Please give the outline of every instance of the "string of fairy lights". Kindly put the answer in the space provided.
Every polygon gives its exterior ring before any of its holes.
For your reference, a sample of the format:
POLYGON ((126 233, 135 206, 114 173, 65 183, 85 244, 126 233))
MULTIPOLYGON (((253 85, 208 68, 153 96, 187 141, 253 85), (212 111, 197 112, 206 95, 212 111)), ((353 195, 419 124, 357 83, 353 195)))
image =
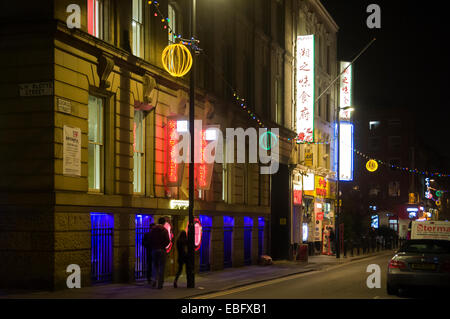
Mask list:
MULTIPOLYGON (((159 18, 163 26, 163 28, 168 30, 169 36, 173 35, 174 41, 178 40, 181 44, 194 47, 196 51, 201 51, 203 56, 205 57, 208 63, 222 80, 228 87, 232 93, 232 99, 234 103, 247 113, 250 119, 252 119, 262 128, 267 126, 263 121, 260 116, 249 107, 248 103, 244 97, 242 97, 226 79, 223 75, 223 72, 219 71, 204 52, 197 47, 198 43, 194 38, 187 40, 183 39, 179 33, 178 36, 170 26, 170 19, 164 16, 159 8, 159 2, 150 0, 147 3, 153 6, 155 10, 154 17, 159 18)), ((394 165, 367 155, 356 149, 352 148, 353 152, 359 156, 367 160, 375 160, 378 164, 412 174, 416 174, 434 177, 449 177, 450 175, 437 172, 433 172, 394 165)), ((276 136, 280 139, 289 142, 295 142, 302 145, 330 145, 334 142, 328 141, 321 141, 311 142, 299 141, 298 136, 292 137, 288 137, 276 136)))

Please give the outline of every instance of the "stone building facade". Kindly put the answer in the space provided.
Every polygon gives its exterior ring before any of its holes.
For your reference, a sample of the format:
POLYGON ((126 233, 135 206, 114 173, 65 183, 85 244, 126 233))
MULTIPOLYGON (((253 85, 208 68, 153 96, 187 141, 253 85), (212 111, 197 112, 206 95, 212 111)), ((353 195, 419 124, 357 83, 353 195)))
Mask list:
MULTIPOLYGON (((174 39, 163 26, 159 13, 147 1, 97 0, 49 0, 22 4, 1 4, 0 97, 0 149, 2 153, 0 188, 0 279, 1 287, 66 289, 67 265, 75 264, 81 267, 82 286, 92 285, 99 279, 93 275, 103 253, 111 260, 104 272, 109 282, 129 282, 135 280, 139 255, 137 223, 142 216, 165 217, 170 221, 175 239, 181 229, 186 229, 187 210, 171 206, 171 200, 187 200, 187 168, 180 185, 174 187, 167 184, 167 123, 170 118, 184 119, 188 114, 189 97, 188 76, 176 80, 162 69, 161 52, 174 39), (79 169, 72 172, 66 158, 70 151, 65 144, 68 134, 81 142, 79 169), (80 28, 68 28, 67 19, 72 13, 65 11, 70 4, 78 4, 81 10, 80 28), (107 217, 104 225, 97 225, 93 216, 107 217), (99 233, 106 248, 97 254, 99 233)), ((259 127, 249 114, 258 114, 268 128, 280 128, 280 164, 287 166, 292 153, 294 131, 292 98, 293 94, 293 24, 290 13, 298 1, 266 0, 262 6, 255 1, 198 1, 198 35, 204 53, 196 58, 196 119, 201 119, 204 125, 219 125, 221 129, 259 127), (244 110, 237 104, 230 87, 247 99, 248 109, 244 110)), ((259 164, 216 164, 213 168, 210 190, 196 191, 195 215, 209 223, 208 269, 215 270, 257 262, 258 255, 271 252, 271 176, 259 174, 259 164), (226 232, 232 230, 228 249, 225 244, 226 232)), ((188 1, 161 0, 159 8, 177 34, 188 37, 188 1)), ((171 249, 167 264, 167 275, 176 272, 176 251, 171 249)), ((201 268, 201 258, 199 250, 196 265, 201 268)))

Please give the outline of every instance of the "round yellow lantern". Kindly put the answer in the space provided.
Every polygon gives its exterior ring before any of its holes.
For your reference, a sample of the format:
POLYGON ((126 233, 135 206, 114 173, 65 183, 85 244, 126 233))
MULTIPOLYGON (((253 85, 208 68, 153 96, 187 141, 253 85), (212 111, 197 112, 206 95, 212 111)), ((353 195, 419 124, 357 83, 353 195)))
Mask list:
POLYGON ((378 163, 374 160, 369 160, 366 164, 366 169, 370 172, 375 172, 378 168, 378 163))
POLYGON ((162 62, 165 69, 169 74, 175 77, 181 77, 188 73, 192 66, 192 56, 190 51, 185 45, 177 43, 168 46, 163 50, 162 57, 162 62))

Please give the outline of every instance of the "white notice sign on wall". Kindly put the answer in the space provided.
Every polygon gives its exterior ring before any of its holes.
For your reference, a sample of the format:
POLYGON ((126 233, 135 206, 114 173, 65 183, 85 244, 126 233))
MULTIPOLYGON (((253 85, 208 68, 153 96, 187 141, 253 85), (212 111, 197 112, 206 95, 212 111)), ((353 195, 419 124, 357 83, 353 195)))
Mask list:
POLYGON ((77 176, 81 176, 81 128, 73 128, 68 126, 64 126, 63 141, 64 139, 63 152, 63 175, 77 176))

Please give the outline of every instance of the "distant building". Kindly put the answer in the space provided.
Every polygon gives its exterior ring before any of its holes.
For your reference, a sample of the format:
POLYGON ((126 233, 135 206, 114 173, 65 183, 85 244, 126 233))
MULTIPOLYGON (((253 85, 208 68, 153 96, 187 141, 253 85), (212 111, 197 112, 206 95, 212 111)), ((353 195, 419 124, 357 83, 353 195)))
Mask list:
POLYGON ((357 191, 360 197, 359 201, 365 214, 372 216, 378 216, 380 226, 388 226, 397 231, 400 237, 405 237, 407 232, 410 221, 428 217, 427 213, 432 213, 432 218, 436 218, 436 205, 425 197, 426 188, 425 183, 426 176, 419 173, 414 173, 413 170, 423 170, 436 167, 433 153, 423 142, 421 136, 423 126, 419 124, 407 108, 397 108, 380 107, 368 109, 358 109, 355 113, 355 180, 350 183, 342 183, 344 213, 346 202, 356 200, 348 195, 357 191), (366 168, 366 164, 369 159, 374 159, 382 161, 375 172, 369 172, 366 168))

